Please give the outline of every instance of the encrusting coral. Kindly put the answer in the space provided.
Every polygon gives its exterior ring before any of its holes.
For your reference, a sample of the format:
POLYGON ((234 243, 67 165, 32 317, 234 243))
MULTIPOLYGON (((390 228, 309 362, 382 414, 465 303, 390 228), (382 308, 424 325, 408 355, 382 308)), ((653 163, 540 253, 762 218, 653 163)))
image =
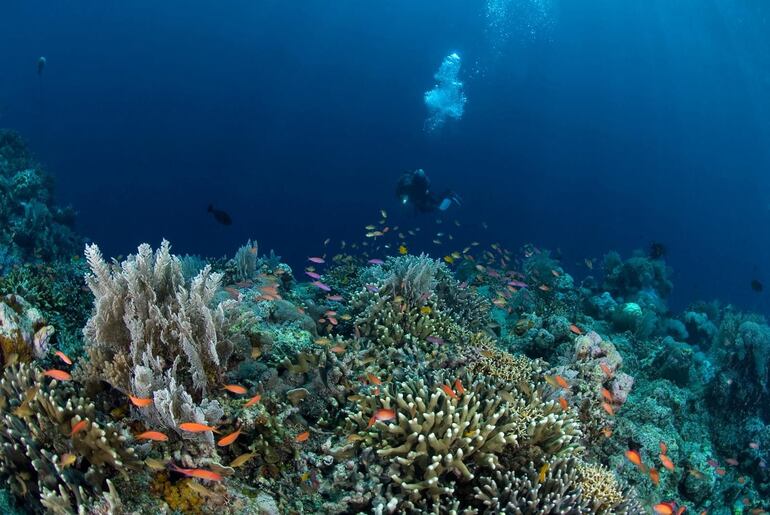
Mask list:
POLYGON ((106 264, 95 244, 85 248, 91 271, 86 280, 94 296, 94 311, 84 330, 88 360, 77 373, 85 382, 104 381, 127 395, 153 399, 152 405, 138 410, 141 417, 156 429, 171 429, 186 438, 201 439, 213 444, 211 432, 191 434, 181 431, 178 426, 183 422, 215 424, 224 412, 217 401, 208 399, 207 395, 220 384, 234 345, 226 333, 226 310, 234 301, 225 301, 213 307, 212 302, 222 277, 206 266, 187 285, 184 280, 179 258, 170 254, 170 244, 165 240, 155 252, 146 244, 140 246, 137 253, 121 263, 106 264))
POLYGON ((17 496, 28 500, 33 507, 44 508, 52 513, 67 514, 85 510, 87 503, 111 490, 108 479, 118 473, 125 474, 138 466, 133 449, 125 444, 126 434, 119 426, 102 419, 91 401, 77 395, 72 387, 47 378, 32 366, 23 364, 6 368, 0 383, 0 474, 17 496))

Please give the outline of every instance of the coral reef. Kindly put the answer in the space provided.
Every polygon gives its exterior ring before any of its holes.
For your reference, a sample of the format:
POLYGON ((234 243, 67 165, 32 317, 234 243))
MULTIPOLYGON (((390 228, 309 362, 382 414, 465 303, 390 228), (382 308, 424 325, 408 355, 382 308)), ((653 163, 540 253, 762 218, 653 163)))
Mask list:
POLYGON ((6 368, 0 383, 2 406, 0 422, 0 443, 2 450, 0 461, 0 476, 5 478, 14 494, 35 506, 42 507, 53 513, 72 513, 82 509, 95 497, 109 491, 108 479, 113 475, 126 473, 138 465, 133 449, 127 446, 125 432, 118 426, 105 420, 97 411, 95 405, 67 386, 44 379, 43 373, 28 365, 23 364, 6 368))
POLYGON ((74 255, 80 251, 81 239, 73 232, 74 211, 54 206, 52 180, 33 159, 21 137, 13 131, 0 130, 0 275, 5 274, 12 266, 24 263, 36 263, 74 255))
POLYGON ((155 253, 148 245, 141 245, 136 253, 121 263, 106 264, 95 244, 86 248, 86 255, 91 271, 87 278, 87 284, 93 293, 95 309, 84 330, 88 361, 79 368, 79 377, 88 382, 103 381, 127 395, 154 399, 152 405, 137 410, 142 419, 154 427, 175 431, 180 437, 205 440, 213 445, 212 433, 189 433, 179 429, 179 424, 186 421, 215 425, 224 414, 217 400, 209 400, 207 395, 220 385, 234 346, 226 333, 226 309, 233 301, 225 301, 212 307, 213 298, 220 285, 221 276, 204 267, 187 285, 184 280, 179 259, 171 254, 169 242, 164 241, 155 253))
POLYGON ((0 298, 0 365, 6 367, 21 362, 28 362, 35 358, 42 358, 48 351, 50 339, 54 332, 53 326, 48 325, 42 314, 22 297, 18 295, 10 294, 0 298))

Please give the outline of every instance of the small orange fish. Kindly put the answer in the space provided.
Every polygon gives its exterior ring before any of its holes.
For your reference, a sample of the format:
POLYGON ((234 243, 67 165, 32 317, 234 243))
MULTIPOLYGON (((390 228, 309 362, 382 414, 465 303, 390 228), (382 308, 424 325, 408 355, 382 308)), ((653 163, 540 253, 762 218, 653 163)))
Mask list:
POLYGON ((613 432, 611 427, 608 426, 602 429, 602 434, 603 432, 604 436, 608 438, 612 436, 613 432))
POLYGON ((455 389, 459 395, 464 395, 465 391, 461 381, 458 377, 454 383, 455 389))
POLYGON ((600 367, 603 372, 608 379, 611 379, 613 376, 613 372, 609 366, 604 362, 600 362, 600 367))
POLYGON ((553 377, 558 386, 566 390, 570 389, 570 386, 566 379, 559 375, 557 375, 553 377))
POLYGON ((217 431, 215 427, 208 426, 203 424, 191 422, 180 423, 179 428, 184 431, 196 433, 201 432, 211 431, 217 433, 217 431))
POLYGON ((637 466, 641 466, 642 464, 642 459, 640 454, 638 451, 629 449, 625 453, 626 458, 630 461, 635 465, 637 466))
POLYGON ((666 443, 662 441, 660 441, 659 444, 661 454, 665 455, 667 452, 668 448, 666 443))
POLYGON ((156 431, 147 431, 142 433, 134 436, 137 440, 147 440, 163 442, 168 441, 168 436, 163 433, 156 431))
POLYGON ((558 401, 562 409, 566 411, 568 408, 568 401, 562 396, 561 395, 558 399, 558 401))
POLYGON ((656 515, 674 515, 674 504, 670 502, 662 502, 653 506, 653 510, 656 515))
POLYGON ((602 407, 608 415, 613 416, 614 416, 614 410, 612 406, 612 405, 607 402, 602 402, 602 407))
POLYGON ((149 406, 153 404, 153 399, 149 398, 141 398, 130 395, 129 396, 130 402, 134 405, 138 407, 145 407, 149 406))
POLYGON ((654 468, 649 469, 649 475, 652 482, 656 487, 659 485, 660 476, 658 471, 654 468))
POLYGON ((552 268, 551 273, 554 277, 560 277, 561 274, 557 271, 553 269, 552 268))
POLYGON ((664 467, 670 471, 673 471, 675 468, 674 464, 670 458, 666 455, 664 454, 660 454, 659 456, 660 460, 664 467))
POLYGON ((367 377, 370 382, 375 385, 380 385, 383 383, 382 382, 379 378, 374 375, 370 373, 367 373, 367 377))
POLYGON ((455 400, 459 399, 455 392, 452 389, 449 385, 443 384, 445 385, 441 385, 441 389, 450 397, 455 400))
POLYGON ((552 289, 548 286, 544 284, 542 284, 537 288, 544 292, 547 292, 551 290, 552 289))
POLYGON ((368 422, 367 429, 371 428, 376 422, 377 420, 376 416, 373 415, 369 420, 368 422))
POLYGON ((226 446, 231 444, 238 438, 241 433, 241 429, 239 429, 217 441, 217 446, 226 446))
POLYGON ((72 360, 66 355, 62 352, 58 350, 53 353, 62 360, 60 361, 62 361, 68 365, 72 365, 72 360))
POLYGON ((244 405, 244 409, 252 406, 258 403, 261 399, 261 395, 257 394, 246 402, 244 405))
POLYGON ((345 352, 345 348, 341 346, 337 345, 337 346, 332 347, 329 349, 330 351, 335 353, 340 354, 345 352))
POLYGON ((222 387, 226 390, 230 392, 238 395, 242 395, 247 393, 247 389, 245 387, 238 385, 233 384, 229 384, 222 387))
POLYGON ((578 326, 574 324, 570 324, 570 328, 569 326, 571 332, 577 335, 581 335, 583 333, 582 331, 578 326))
POLYGON ((68 373, 64 371, 56 369, 52 369, 44 371, 44 375, 60 381, 68 381, 72 379, 72 376, 68 373))
POLYGON ((393 409, 382 408, 375 411, 374 418, 379 421, 387 421, 392 420, 396 418, 396 413, 393 409))
POLYGON ((309 431, 304 431, 296 436, 295 439, 296 442, 304 442, 308 440, 310 436, 310 435, 309 431))
POLYGON ((186 476, 191 477, 212 481, 222 481, 222 476, 212 471, 207 470, 203 469, 184 469, 172 464, 171 469, 186 476))
POLYGON ((715 471, 719 476, 723 476, 726 474, 726 470, 725 469, 720 467, 720 468, 715 469, 715 471))
POLYGON ((77 423, 73 426, 70 435, 70 437, 72 437, 77 433, 85 429, 88 423, 88 421, 84 419, 77 423))
POLYGON ((734 458, 726 458, 725 461, 728 465, 733 466, 738 466, 739 464, 738 460, 734 458))
POLYGON ((601 391, 602 397, 610 403, 614 401, 612 394, 609 390, 605 388, 601 388, 601 391))

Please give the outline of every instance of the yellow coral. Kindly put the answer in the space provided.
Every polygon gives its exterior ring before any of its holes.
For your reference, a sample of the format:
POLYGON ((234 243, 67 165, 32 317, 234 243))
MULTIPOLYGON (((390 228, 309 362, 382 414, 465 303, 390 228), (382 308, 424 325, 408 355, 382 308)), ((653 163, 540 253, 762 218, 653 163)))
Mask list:
POLYGON ((578 475, 578 481, 581 487, 584 499, 588 500, 591 504, 592 509, 600 513, 616 506, 623 502, 625 497, 621 486, 615 474, 601 464, 594 464, 580 463, 577 465, 578 475))
POLYGON ((168 505, 171 510, 180 512, 186 514, 200 514, 205 501, 204 497, 193 490, 190 486, 191 479, 183 479, 175 483, 171 483, 167 472, 163 471, 156 474, 150 487, 152 493, 161 497, 168 505))
POLYGON ((467 366, 469 372, 499 379, 509 383, 516 384, 523 382, 528 383, 539 369, 537 362, 522 355, 514 355, 496 348, 494 341, 488 336, 482 333, 476 333, 471 338, 469 343, 475 354, 467 366))

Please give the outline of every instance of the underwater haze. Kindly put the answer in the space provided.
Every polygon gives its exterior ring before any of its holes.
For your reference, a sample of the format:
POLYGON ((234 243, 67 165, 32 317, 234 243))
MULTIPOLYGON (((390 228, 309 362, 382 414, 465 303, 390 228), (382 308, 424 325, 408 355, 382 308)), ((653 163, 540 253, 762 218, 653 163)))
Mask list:
POLYGON ((770 2, 762 0, 409 0, 371 1, 199 0, 68 2, 29 0, 0 7, 0 279, 0 481, 0 509, 42 513, 433 513, 546 513, 559 507, 570 513, 767 513, 770 508, 770 183, 770 2))
POLYGON ((115 253, 127 253, 135 241, 169 238, 184 252, 214 254, 252 236, 294 260, 327 237, 351 239, 373 206, 394 207, 393 187, 402 171, 423 167, 435 182, 456 190, 465 201, 455 216, 465 222, 466 238, 559 248, 569 264, 615 249, 625 253, 657 241, 665 243, 676 280, 675 299, 716 298, 765 311, 769 306, 749 289, 751 279, 769 280, 770 245, 764 228, 770 221, 770 94, 770 35, 767 3, 755 1, 560 2, 555 0, 495 0, 488 3, 455 1, 335 2, 140 2, 69 6, 32 1, 5 6, 2 22, 0 124, 20 131, 46 166, 56 173, 59 199, 77 208, 79 230, 115 253), (438 134, 424 133, 422 96, 443 56, 456 50, 461 55, 468 102, 464 118, 438 134), (206 215, 209 202, 226 209, 237 223, 225 231, 206 215), (34 64, 40 54, 49 60, 40 86, 34 64), (490 231, 477 235, 482 220, 490 231))

